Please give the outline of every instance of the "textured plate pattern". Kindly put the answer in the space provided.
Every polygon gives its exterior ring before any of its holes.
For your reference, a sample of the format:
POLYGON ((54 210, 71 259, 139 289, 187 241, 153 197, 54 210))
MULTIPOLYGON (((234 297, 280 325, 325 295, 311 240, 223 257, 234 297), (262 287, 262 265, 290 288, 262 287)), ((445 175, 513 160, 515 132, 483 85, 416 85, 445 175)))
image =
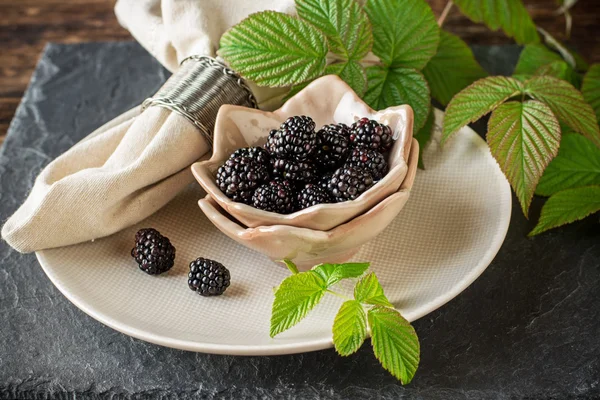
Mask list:
MULTIPOLYGON (((76 305, 96 319, 118 330, 141 339, 171 347, 213 353, 265 355, 291 353, 321 349, 331 346, 331 325, 340 299, 326 297, 310 316, 296 327, 274 339, 269 338, 269 320, 273 289, 287 274, 287 270, 276 265, 260 254, 247 249, 224 236, 205 218, 197 205, 197 200, 204 195, 195 185, 145 222, 110 237, 78 245, 39 252, 38 257, 46 273, 57 287, 76 305), (136 229, 150 226, 155 227, 170 238, 178 250, 175 266, 167 275, 158 277, 148 276, 138 270, 129 254, 136 229), (187 264, 197 256, 218 259, 231 270, 232 284, 224 297, 202 298, 187 288, 187 264)), ((429 313, 457 295, 482 273, 500 248, 508 227, 511 207, 510 188, 483 140, 466 127, 442 151, 435 140, 425 150, 426 171, 419 171, 408 204, 381 235, 363 247, 354 260, 371 261, 390 299, 410 321, 429 313)), ((437 111, 436 122, 441 122, 442 113, 437 111)))

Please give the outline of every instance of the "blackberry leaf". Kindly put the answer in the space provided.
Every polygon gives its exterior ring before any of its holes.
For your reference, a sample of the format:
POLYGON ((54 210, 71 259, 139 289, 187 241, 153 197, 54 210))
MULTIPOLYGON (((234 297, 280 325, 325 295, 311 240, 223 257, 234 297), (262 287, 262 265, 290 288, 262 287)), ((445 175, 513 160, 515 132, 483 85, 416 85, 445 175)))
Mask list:
POLYGON ((393 307, 385 295, 383 289, 374 273, 369 273, 358 282, 354 290, 354 296, 357 301, 364 304, 379 305, 389 307, 393 307))
POLYGON ((333 335, 333 341, 336 351, 343 356, 347 356, 356 352, 362 346, 367 334, 367 319, 366 314, 361 304, 355 300, 350 300, 343 303, 336 315, 332 329, 333 335))
POLYGON ((587 103, 591 105, 595 112, 597 119, 600 120, 600 64, 595 64, 590 67, 584 78, 582 88, 582 92, 583 96, 587 103))

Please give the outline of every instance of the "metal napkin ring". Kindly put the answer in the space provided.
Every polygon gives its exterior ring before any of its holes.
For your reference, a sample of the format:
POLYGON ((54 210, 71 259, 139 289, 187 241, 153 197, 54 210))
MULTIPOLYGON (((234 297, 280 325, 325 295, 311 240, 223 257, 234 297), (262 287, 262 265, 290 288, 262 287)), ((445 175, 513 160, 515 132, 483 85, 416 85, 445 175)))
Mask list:
POLYGON ((213 146, 213 133, 217 112, 222 104, 231 104, 257 108, 257 102, 249 87, 245 83, 239 75, 214 58, 202 56, 192 56, 183 60, 179 68, 165 83, 154 96, 145 100, 142 104, 142 111, 151 106, 161 106, 183 115, 198 128, 211 147, 213 146))

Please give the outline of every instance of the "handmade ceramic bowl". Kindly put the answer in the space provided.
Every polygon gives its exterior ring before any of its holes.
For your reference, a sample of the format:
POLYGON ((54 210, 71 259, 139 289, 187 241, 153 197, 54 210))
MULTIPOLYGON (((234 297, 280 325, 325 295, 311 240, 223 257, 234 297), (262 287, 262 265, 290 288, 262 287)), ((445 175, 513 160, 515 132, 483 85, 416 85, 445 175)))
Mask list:
POLYGON ((200 208, 214 225, 226 235, 244 246, 264 254, 273 260, 291 259, 301 268, 305 270, 323 262, 342 262, 351 258, 360 248, 364 244, 375 237, 386 228, 398 214, 408 199, 416 174, 419 150, 418 143, 413 139, 409 160, 409 164, 407 176, 397 192, 391 195, 363 214, 346 223, 327 231, 316 230, 283 225, 261 226, 254 228, 243 227, 218 205, 216 201, 210 194, 199 201, 200 208))
POLYGON ((407 173, 407 157, 411 148, 413 124, 413 112, 410 106, 404 105, 390 108, 377 112, 368 107, 353 91, 350 87, 337 76, 329 75, 316 80, 286 102, 283 107, 273 112, 269 112, 230 105, 225 105, 220 108, 215 125, 213 156, 208 160, 192 164, 192 172, 202 187, 218 204, 224 210, 246 226, 253 227, 276 225, 285 225, 318 230, 329 230, 363 213, 393 193, 397 192, 407 173), (329 123, 345 123, 349 125, 364 116, 389 125, 393 130, 396 141, 389 155, 388 162, 390 170, 385 177, 355 200, 341 203, 316 205, 294 213, 286 215, 260 210, 245 204, 235 202, 230 199, 220 190, 215 181, 216 171, 235 150, 244 147, 264 145, 270 130, 276 128, 289 117, 296 115, 307 115, 313 118, 318 128, 329 123))

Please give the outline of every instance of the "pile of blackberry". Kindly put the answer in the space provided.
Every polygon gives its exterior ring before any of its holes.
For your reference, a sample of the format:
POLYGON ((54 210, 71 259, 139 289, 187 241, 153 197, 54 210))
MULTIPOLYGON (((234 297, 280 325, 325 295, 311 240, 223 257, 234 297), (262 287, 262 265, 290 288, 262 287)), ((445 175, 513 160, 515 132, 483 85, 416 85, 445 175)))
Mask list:
POLYGON ((307 116, 289 117, 278 129, 271 130, 264 148, 256 147, 238 149, 217 171, 216 182, 225 195, 237 202, 241 202, 266 211, 287 214, 319 204, 354 200, 388 173, 387 154, 394 142, 390 127, 368 118, 360 119, 350 126, 341 123, 327 125, 318 130, 313 120, 307 116))

